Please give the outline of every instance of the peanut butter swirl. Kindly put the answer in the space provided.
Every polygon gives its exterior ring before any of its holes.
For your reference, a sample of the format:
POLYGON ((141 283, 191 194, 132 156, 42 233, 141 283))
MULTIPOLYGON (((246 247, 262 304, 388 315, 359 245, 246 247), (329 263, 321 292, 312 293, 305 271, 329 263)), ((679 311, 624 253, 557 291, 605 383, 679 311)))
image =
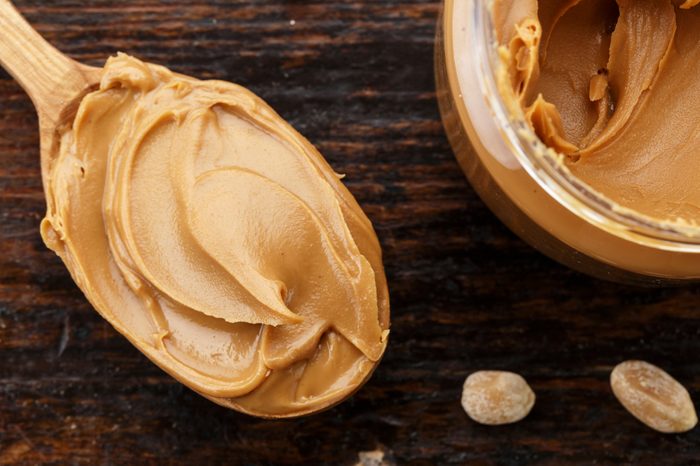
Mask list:
POLYGON ((260 99, 241 86, 219 81, 199 81, 121 54, 107 61, 99 89, 82 100, 74 123, 62 135, 59 155, 52 161, 46 186, 48 211, 41 230, 45 243, 63 259, 75 280, 98 311, 148 357, 178 380, 217 403, 259 416, 296 416, 323 409, 346 398, 366 380, 385 351, 389 322, 389 303, 379 244, 369 220, 320 154, 260 99))
POLYGON ((573 173, 616 202, 655 218, 694 224, 700 223, 700 184, 696 176, 700 169, 700 142, 697 119, 700 102, 700 11, 695 0, 495 0, 493 16, 505 72, 500 73, 502 93, 510 103, 519 107, 541 140, 549 146, 568 157, 566 161, 573 173))

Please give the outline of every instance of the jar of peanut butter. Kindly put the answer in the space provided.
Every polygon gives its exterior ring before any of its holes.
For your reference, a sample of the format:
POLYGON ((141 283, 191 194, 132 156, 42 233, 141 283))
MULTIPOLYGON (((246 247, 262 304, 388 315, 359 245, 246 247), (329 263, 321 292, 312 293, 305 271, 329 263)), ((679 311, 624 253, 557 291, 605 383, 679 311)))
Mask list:
POLYGON ((438 97, 444 125, 461 168, 480 197, 509 228, 543 253, 575 269, 604 279, 643 284, 663 284, 700 279, 700 127, 695 118, 700 99, 700 17, 696 0, 678 1, 585 0, 581 2, 538 2, 534 0, 445 0, 439 21, 435 60, 438 97))

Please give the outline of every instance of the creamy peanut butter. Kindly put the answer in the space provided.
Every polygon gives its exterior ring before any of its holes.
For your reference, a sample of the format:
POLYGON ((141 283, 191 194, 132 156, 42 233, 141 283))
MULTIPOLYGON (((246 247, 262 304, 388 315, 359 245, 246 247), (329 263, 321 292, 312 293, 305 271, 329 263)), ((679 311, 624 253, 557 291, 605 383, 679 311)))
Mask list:
POLYGON ((595 189, 621 205, 651 217, 694 224, 700 221, 700 133, 697 117, 700 102, 700 10, 693 7, 700 1, 640 0, 495 0, 493 16, 505 71, 501 76, 501 90, 507 101, 519 107, 541 140, 567 157, 566 162, 572 172, 595 189))
POLYGON ((260 99, 242 87, 219 81, 199 81, 121 54, 107 61, 99 89, 83 98, 73 125, 62 133, 59 155, 52 161, 46 186, 48 209, 41 231, 46 244, 64 260, 74 279, 97 310, 147 356, 176 379, 219 404, 260 416, 296 416, 323 409, 351 395, 370 375, 386 348, 389 323, 389 299, 378 240, 367 217, 319 153, 260 99))

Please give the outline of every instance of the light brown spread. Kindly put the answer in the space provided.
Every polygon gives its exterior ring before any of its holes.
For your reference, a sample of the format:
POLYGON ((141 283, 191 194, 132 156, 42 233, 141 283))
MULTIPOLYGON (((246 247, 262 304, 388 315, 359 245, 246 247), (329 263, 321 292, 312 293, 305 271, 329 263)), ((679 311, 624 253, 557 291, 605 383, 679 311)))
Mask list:
POLYGON ((73 125, 62 133, 60 152, 51 163, 47 188, 48 212, 41 231, 46 244, 61 256, 75 280, 98 311, 146 355, 174 377, 215 402, 260 416, 295 416, 323 409, 349 396, 368 378, 386 348, 389 323, 389 301, 378 240, 367 217, 321 155, 259 98, 240 86, 218 81, 199 81, 122 54, 107 61, 99 89, 82 100, 73 125))
POLYGON ((700 124, 697 120, 700 94, 700 8, 693 8, 699 1, 643 0, 495 0, 493 16, 505 69, 500 87, 507 101, 518 105, 543 143, 568 156, 567 163, 573 173, 597 190, 623 206, 660 219, 700 223, 700 124))

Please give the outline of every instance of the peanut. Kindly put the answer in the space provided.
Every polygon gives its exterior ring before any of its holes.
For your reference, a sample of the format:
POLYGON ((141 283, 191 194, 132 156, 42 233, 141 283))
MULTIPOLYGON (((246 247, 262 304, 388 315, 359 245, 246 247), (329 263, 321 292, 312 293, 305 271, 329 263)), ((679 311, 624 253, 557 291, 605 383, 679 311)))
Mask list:
POLYGON ((528 415, 535 402, 535 395, 525 380, 519 375, 511 372, 495 371, 480 371, 472 374, 465 380, 461 402, 464 409, 471 419, 479 423, 487 425, 499 425, 513 423, 519 421, 528 415))
POLYGON ((637 419, 651 428, 664 433, 679 433, 688 431, 695 427, 698 421, 695 408, 687 390, 677 381, 662 369, 643 361, 627 361, 620 364, 612 371, 610 379, 613 392, 622 405, 637 419))

